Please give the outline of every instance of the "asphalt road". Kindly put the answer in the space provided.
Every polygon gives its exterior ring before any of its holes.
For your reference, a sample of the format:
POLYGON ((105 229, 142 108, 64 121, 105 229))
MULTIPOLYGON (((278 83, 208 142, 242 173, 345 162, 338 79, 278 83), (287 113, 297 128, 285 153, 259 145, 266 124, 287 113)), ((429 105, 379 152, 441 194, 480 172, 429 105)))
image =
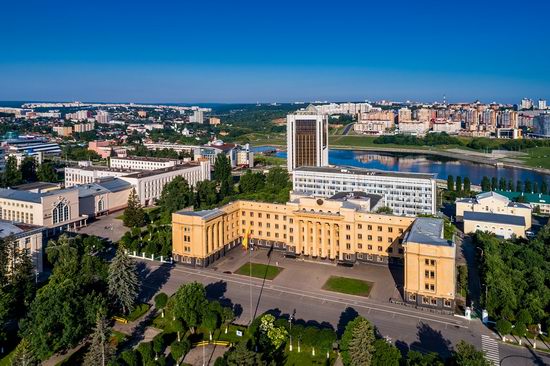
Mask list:
MULTIPOLYGON (((233 305, 238 315, 237 323, 247 324, 251 318, 268 311, 282 315, 295 314, 296 323, 323 324, 341 331, 347 322, 358 314, 364 316, 376 326, 381 335, 389 337, 394 344, 403 351, 414 350, 425 352, 437 352, 445 356, 449 355, 454 345, 462 339, 482 349, 481 335, 484 327, 477 321, 468 321, 462 318, 430 313, 387 303, 382 303, 347 295, 342 295, 320 290, 305 291, 273 284, 268 281, 231 274, 220 273, 209 269, 204 270, 192 269, 181 266, 160 265, 152 262, 143 262, 141 266, 144 281, 143 300, 149 300, 160 290, 172 295, 183 283, 195 281, 203 283, 206 287, 209 298, 219 300, 225 305, 233 305)), ((494 357, 501 360, 500 365, 541 365, 550 364, 550 357, 546 354, 522 348, 497 344, 494 357)))

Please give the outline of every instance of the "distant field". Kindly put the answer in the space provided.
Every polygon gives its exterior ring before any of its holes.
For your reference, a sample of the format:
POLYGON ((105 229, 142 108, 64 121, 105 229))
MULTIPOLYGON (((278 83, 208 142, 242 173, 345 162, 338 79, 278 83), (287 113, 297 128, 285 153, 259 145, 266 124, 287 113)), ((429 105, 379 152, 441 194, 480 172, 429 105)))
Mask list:
POLYGON ((540 167, 550 169, 550 147, 536 147, 538 148, 533 148, 522 151, 528 154, 528 157, 522 159, 525 164, 531 167, 540 167))

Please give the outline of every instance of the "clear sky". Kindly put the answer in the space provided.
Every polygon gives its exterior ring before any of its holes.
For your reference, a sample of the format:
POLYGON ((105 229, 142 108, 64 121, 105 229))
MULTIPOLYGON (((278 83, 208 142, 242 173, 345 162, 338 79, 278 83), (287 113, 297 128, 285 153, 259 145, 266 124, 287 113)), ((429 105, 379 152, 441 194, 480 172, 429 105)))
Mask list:
POLYGON ((434 101, 446 94, 449 101, 496 101, 517 103, 521 97, 550 99, 550 30, 547 17, 550 12, 550 0, 499 1, 488 0, 434 1, 302 1, 232 0, 216 1, 194 0, 155 1, 97 0, 84 1, 22 0, 2 2, 0 25, 0 100, 57 100, 167 102, 249 102, 382 99, 434 101))

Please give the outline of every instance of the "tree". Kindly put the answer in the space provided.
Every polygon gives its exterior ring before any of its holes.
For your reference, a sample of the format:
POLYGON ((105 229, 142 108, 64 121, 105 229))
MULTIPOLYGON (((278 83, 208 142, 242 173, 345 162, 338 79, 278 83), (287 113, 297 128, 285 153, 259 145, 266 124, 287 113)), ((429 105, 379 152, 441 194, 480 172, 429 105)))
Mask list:
POLYGON ((546 181, 544 179, 541 184, 541 190, 540 188, 541 193, 546 195, 548 192, 548 185, 546 181))
POLYGON ((207 311, 204 315, 202 321, 202 327, 209 331, 210 341, 212 338, 212 333, 218 328, 219 322, 218 314, 212 311, 207 311))
POLYGON ((240 177, 239 184, 239 191, 246 194, 249 193, 254 193, 259 191, 263 189, 265 185, 265 180, 266 178, 264 174, 260 172, 252 173, 249 169, 245 174, 240 177))
POLYGON ((488 177, 486 176, 484 176, 481 183, 482 191, 486 192, 491 190, 490 187, 491 187, 491 183, 488 177))
POLYGON ((27 339, 23 338, 17 346, 11 359, 11 366, 38 366, 39 363, 35 356, 34 351, 31 344, 27 339))
POLYGON ((145 223, 145 212, 142 207, 136 192, 135 188, 132 188, 129 196, 128 201, 127 207, 124 212, 124 216, 123 220, 126 227, 142 227, 145 223))
POLYGON ((208 301, 206 298, 206 292, 204 286, 197 282, 192 282, 181 286, 175 294, 175 299, 174 314, 178 317, 183 319, 194 335, 196 327, 201 324, 203 315, 208 305, 208 301))
POLYGON ((465 177, 464 180, 464 192, 469 193, 470 193, 471 189, 471 182, 469 177, 465 177))
POLYGON ((9 187, 14 186, 22 182, 22 174, 18 167, 16 157, 10 154, 6 160, 5 169, 2 178, 2 185, 5 187, 9 187))
POLYGON ((220 193, 221 197, 226 197, 232 195, 234 190, 232 177, 231 172, 231 163, 228 157, 223 153, 219 153, 216 157, 214 164, 214 175, 216 183, 220 186, 220 193))
POLYGON ((527 193, 532 193, 532 185, 530 180, 526 180, 524 184, 524 192, 527 193))
POLYGON ((450 191, 454 191, 454 186, 455 188, 454 181, 454 177, 451 175, 449 175, 447 179, 447 190, 450 191))
POLYGON ((374 343, 374 352, 372 358, 371 366, 399 366, 401 358, 401 354, 399 350, 394 346, 390 343, 383 339, 377 339, 374 343))
POLYGON ((431 353, 423 354, 417 351, 409 351, 407 355, 406 366, 443 366, 444 364, 440 357, 437 353, 431 353))
POLYGON ((284 169, 280 167, 275 167, 271 169, 267 175, 266 180, 266 189, 272 193, 276 193, 288 187, 291 183, 289 179, 288 172, 284 169))
POLYGON ((35 182, 37 179, 36 164, 36 162, 35 158, 31 156, 26 156, 22 161, 20 166, 22 179, 26 182, 35 182))
POLYGON ((283 345, 286 340, 288 336, 288 332, 284 327, 280 327, 275 325, 275 318, 272 314, 266 314, 261 318, 259 327, 260 333, 266 336, 270 343, 272 348, 276 350, 283 345))
POLYGON ((391 208, 387 206, 385 206, 378 208, 376 211, 376 213, 383 214, 389 214, 389 215, 393 214, 393 210, 391 208))
POLYGON ((457 176, 456 179, 456 190, 457 192, 461 192, 462 190, 462 178, 459 176, 457 176))
POLYGON ((496 177, 492 177, 494 178, 491 178, 491 191, 496 191, 498 186, 498 182, 496 177))
POLYGON ((265 365, 261 358, 261 354, 248 349, 245 341, 241 341, 241 342, 237 344, 234 350, 230 351, 227 357, 227 366, 258 366, 265 365))
POLYGON ((177 340, 178 342, 181 341, 181 334, 183 331, 184 333, 186 329, 182 320, 180 319, 175 319, 172 321, 172 325, 173 329, 177 332, 177 340))
POLYGON ((373 343, 374 341, 374 330, 372 326, 365 318, 358 316, 347 324, 341 340, 340 349, 341 347, 342 360, 345 366, 352 366, 369 365, 371 362, 374 349, 373 343))
POLYGON ((158 294, 157 294, 154 299, 155 303, 155 307, 160 310, 161 310, 162 317, 164 318, 164 308, 166 307, 168 300, 168 295, 162 292, 158 294))
POLYGON ((518 180, 517 179, 516 185, 515 192, 523 192, 523 186, 522 181, 518 180))
POLYGON ((154 337, 152 342, 153 344, 153 349, 155 353, 155 359, 157 360, 159 356, 160 353, 162 353, 165 347, 164 337, 165 336, 161 333, 154 337))
POLYGON ((130 366, 139 366, 139 362, 138 355, 135 350, 129 349, 121 353, 120 358, 124 361, 125 365, 130 366))
POLYGON ((171 344, 170 349, 170 351, 174 360, 176 361, 176 365, 178 365, 180 360, 188 353, 191 347, 191 345, 188 339, 187 338, 181 341, 175 341, 171 344))
POLYGON ((135 263, 120 247, 114 258, 109 266, 108 283, 108 293, 114 299, 116 304, 120 307, 123 313, 127 314, 133 309, 138 295, 140 286, 135 263))
POLYGON ((516 316, 516 320, 521 323, 527 325, 529 325, 533 323, 533 319, 531 315, 528 310, 524 309, 521 309, 516 316))
POLYGON ((504 191, 506 190, 506 179, 503 177, 502 176, 499 180, 499 190, 504 191))
POLYGON ((217 203, 216 183, 212 181, 199 181, 195 186, 196 193, 195 194, 194 204, 195 208, 199 208, 203 209, 211 206, 217 203))
POLYGON ((177 176, 170 182, 164 186, 160 198, 156 204, 161 207, 161 215, 164 222, 171 222, 171 214, 186 207, 190 206, 193 202, 193 193, 187 181, 182 176, 177 176))
POLYGON ((115 350, 110 341, 110 333, 111 333, 106 320, 102 312, 98 312, 96 318, 96 325, 91 337, 90 345, 84 359, 84 366, 99 366, 97 365, 105 366, 110 360, 114 356, 115 350))
POLYGON ((59 179, 58 175, 54 167, 53 163, 49 162, 43 162, 43 163, 39 165, 36 171, 37 177, 39 181, 44 182, 57 182, 59 179))
POLYGON ((511 334, 510 333, 512 329, 512 325, 508 320, 504 319, 498 319, 496 323, 496 328, 498 332, 501 336, 503 341, 506 341, 505 336, 509 334, 511 334))
POLYGON ((479 351, 472 345, 467 343, 463 340, 462 340, 457 344, 456 349, 453 353, 453 358, 457 366, 473 366, 471 365, 480 366, 490 366, 493 364, 491 362, 485 359, 483 352, 479 351))
POLYGON ((153 360, 154 358, 154 353, 153 346, 151 342, 143 342, 138 345, 137 350, 140 353, 142 362, 144 365, 148 362, 153 360))
POLYGON ((511 192, 514 191, 513 184, 512 180, 510 179, 509 178, 507 186, 507 190, 511 192))

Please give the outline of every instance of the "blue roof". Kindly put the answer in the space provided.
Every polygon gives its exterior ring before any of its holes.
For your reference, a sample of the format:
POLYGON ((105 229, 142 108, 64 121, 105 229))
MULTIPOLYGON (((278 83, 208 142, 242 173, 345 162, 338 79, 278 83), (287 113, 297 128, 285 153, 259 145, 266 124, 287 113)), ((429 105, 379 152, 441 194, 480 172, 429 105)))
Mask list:
POLYGON ((44 194, 25 191, 16 190, 4 188, 0 188, 0 198, 15 200, 36 203, 41 203, 41 198, 44 194))
POLYGON ((525 218, 521 216, 508 215, 504 214, 498 214, 482 212, 477 212, 465 211, 464 214, 464 220, 468 220, 484 222, 491 223, 512 225, 521 226, 525 226, 525 218))
POLYGON ((116 192, 124 190, 131 188, 132 185, 126 181, 122 180, 123 179, 113 178, 115 179, 110 179, 100 180, 97 184, 102 187, 110 191, 111 192, 116 192))

